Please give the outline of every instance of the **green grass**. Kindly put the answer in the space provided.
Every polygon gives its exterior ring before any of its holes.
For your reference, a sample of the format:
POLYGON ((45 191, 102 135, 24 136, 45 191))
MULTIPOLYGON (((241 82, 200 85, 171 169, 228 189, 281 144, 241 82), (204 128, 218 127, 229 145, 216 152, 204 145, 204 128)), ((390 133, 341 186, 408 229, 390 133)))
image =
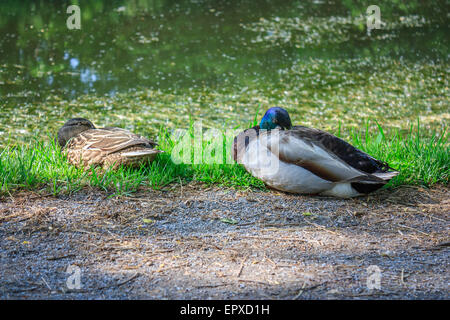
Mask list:
POLYGON ((427 134, 421 132, 419 121, 414 129, 412 125, 407 135, 401 135, 399 131, 395 131, 390 134, 386 134, 381 126, 377 122, 377 132, 371 135, 368 123, 366 125, 366 129, 364 133, 360 133, 353 129, 351 132, 351 142, 357 147, 378 159, 388 162, 390 166, 400 171, 400 174, 389 183, 386 187, 393 187, 407 184, 414 185, 431 186, 437 183, 448 185, 450 173, 450 153, 448 141, 448 134, 445 129, 440 135, 433 132, 427 134))
MULTIPOLYGON (((113 194, 127 195, 137 191, 141 187, 148 187, 156 189, 165 189, 177 185, 197 181, 205 184, 242 189, 258 189, 265 190, 264 184, 247 173, 242 166, 234 164, 175 164, 171 159, 171 152, 174 146, 174 141, 165 129, 160 129, 158 138, 160 149, 166 151, 150 164, 137 169, 121 168, 115 171, 104 171, 93 169, 86 171, 69 165, 57 146, 50 137, 43 142, 35 138, 27 145, 9 145, 0 153, 0 194, 7 194, 22 190, 35 190, 49 192, 53 194, 72 193, 86 187, 101 189, 113 194)), ((428 186, 439 183, 448 185, 450 169, 448 135, 445 129, 442 134, 422 133, 418 125, 411 128, 408 134, 401 134, 398 130, 387 133, 378 125, 374 128, 367 123, 365 130, 352 130, 345 135, 339 130, 336 134, 343 137, 355 146, 381 160, 386 161, 394 168, 400 170, 400 175, 392 180, 386 187, 390 188, 405 184, 428 186)), ((224 140, 224 149, 230 147, 231 140, 224 140)), ((207 141, 202 144, 203 151, 207 146, 207 141)), ((189 133, 192 134, 192 124, 189 133)))

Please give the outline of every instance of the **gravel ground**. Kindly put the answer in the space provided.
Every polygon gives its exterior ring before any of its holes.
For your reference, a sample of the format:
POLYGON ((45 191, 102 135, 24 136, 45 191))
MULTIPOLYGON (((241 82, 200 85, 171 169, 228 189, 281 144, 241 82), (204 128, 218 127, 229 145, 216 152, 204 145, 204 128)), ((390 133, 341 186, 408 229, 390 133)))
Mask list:
POLYGON ((114 198, 98 191, 86 190, 70 196, 41 196, 34 193, 21 193, 0 200, 0 299, 449 299, 449 235, 450 189, 442 186, 427 190, 416 187, 404 187, 393 190, 382 190, 368 197, 346 200, 285 194, 276 192, 236 191, 189 185, 162 192, 145 189, 131 197, 114 198), (376 267, 380 272, 380 288, 368 289, 367 280, 377 277, 376 267), (75 280, 79 274, 79 289, 75 280))

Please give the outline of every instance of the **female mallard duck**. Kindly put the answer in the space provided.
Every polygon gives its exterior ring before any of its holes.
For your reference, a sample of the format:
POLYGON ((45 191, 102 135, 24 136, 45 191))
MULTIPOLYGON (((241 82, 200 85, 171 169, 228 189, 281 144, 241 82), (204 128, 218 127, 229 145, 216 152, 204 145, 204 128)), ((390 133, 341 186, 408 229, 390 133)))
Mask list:
POLYGON ((109 168, 116 169, 121 165, 133 167, 137 167, 145 161, 151 161, 158 153, 163 152, 152 148, 158 144, 146 138, 123 129, 110 127, 104 128, 96 128, 89 120, 81 118, 75 118, 68 121, 59 129, 57 140, 63 151, 67 156, 69 163, 79 167, 83 165, 87 168, 94 166, 99 166, 105 169, 109 168))
POLYGON ((369 193, 380 188, 400 172, 394 171, 389 171, 391 168, 386 164, 357 149, 348 143, 333 135, 323 131, 302 126, 292 126, 288 112, 280 107, 269 108, 261 120, 260 125, 246 130, 235 137, 233 145, 235 161, 242 164, 254 176, 260 179, 272 188, 293 193, 316 194, 347 198, 369 193))

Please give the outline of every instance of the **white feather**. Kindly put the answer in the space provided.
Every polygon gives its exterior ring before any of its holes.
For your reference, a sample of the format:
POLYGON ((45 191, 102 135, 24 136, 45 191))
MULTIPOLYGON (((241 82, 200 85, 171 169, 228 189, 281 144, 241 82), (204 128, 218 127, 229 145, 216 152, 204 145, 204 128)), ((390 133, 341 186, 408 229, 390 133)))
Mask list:
POLYGON ((351 183, 337 183, 329 190, 327 190, 321 193, 321 195, 334 196, 334 197, 347 198, 354 197, 362 194, 358 192, 351 186, 351 183))
POLYGON ((142 156, 155 154, 163 152, 164 151, 159 150, 148 149, 144 150, 135 151, 125 152, 120 155, 127 157, 140 157, 142 156))
POLYGON ((325 180, 317 176, 305 169, 296 165, 283 162, 278 159, 265 145, 261 143, 260 139, 255 139, 249 143, 242 160, 244 167, 253 175, 264 181, 268 185, 272 187, 286 192, 309 193, 319 193, 332 187, 333 183, 325 180))

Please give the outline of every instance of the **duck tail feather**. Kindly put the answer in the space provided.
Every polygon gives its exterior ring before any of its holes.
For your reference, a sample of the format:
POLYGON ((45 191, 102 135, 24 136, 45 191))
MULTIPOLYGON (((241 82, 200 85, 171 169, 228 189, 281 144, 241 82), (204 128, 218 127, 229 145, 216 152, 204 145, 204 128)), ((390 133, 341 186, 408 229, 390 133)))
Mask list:
POLYGON ((122 156, 131 158, 136 157, 143 157, 154 154, 162 153, 165 151, 153 149, 149 149, 147 150, 139 150, 135 151, 125 152, 121 154, 122 156))
POLYGON ((339 183, 343 183, 341 182, 349 183, 353 183, 372 184, 385 184, 386 182, 385 180, 372 174, 368 174, 366 175, 362 175, 358 176, 342 181, 336 182, 339 183))
POLYGON ((363 175, 358 176, 342 181, 336 182, 339 183, 345 182, 350 183, 367 184, 371 184, 375 185, 380 184, 382 185, 387 183, 390 180, 399 174, 399 172, 397 171, 391 171, 389 172, 381 172, 363 175))
POLYGON ((386 172, 372 173, 372 175, 382 179, 382 180, 387 181, 391 180, 393 178, 399 174, 399 172, 397 171, 390 171, 386 172))

